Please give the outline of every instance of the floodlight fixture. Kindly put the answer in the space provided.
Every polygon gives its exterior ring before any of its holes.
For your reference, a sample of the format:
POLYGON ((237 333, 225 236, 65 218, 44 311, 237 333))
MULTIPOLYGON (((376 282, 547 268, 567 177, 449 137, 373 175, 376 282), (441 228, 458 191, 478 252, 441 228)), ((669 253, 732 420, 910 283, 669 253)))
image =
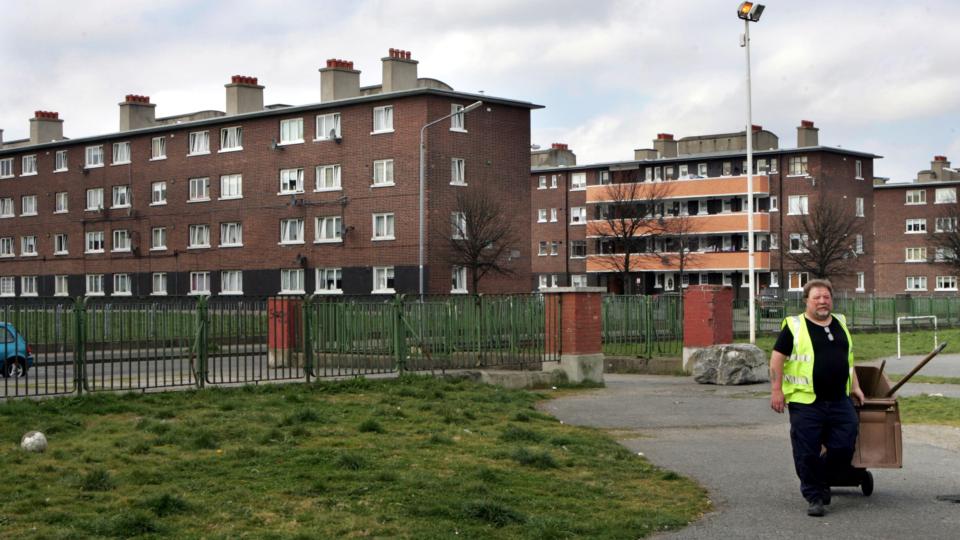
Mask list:
POLYGON ((738 17, 744 20, 754 22, 758 22, 765 8, 764 5, 751 2, 742 2, 738 9, 738 17))

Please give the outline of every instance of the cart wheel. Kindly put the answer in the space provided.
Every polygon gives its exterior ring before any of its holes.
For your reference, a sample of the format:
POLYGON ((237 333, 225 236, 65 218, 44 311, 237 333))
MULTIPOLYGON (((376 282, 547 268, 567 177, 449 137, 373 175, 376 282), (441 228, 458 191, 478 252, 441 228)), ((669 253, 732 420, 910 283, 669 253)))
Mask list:
POLYGON ((867 497, 871 496, 874 490, 874 481, 872 473, 869 471, 865 471, 861 483, 861 488, 863 495, 867 497))

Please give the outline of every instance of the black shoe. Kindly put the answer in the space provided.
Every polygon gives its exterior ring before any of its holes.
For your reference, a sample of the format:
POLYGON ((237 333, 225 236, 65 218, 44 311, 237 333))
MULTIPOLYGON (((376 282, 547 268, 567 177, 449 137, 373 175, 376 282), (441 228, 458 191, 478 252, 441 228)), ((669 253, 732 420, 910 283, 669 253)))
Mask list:
POLYGON ((869 496, 873 493, 874 489, 874 481, 873 476, 871 472, 865 470, 863 473, 863 476, 861 480, 861 489, 864 496, 869 496))
POLYGON ((823 506, 827 506, 831 504, 831 489, 830 487, 826 487, 823 492, 822 498, 823 506))
POLYGON ((823 504, 820 500, 810 502, 806 515, 816 517, 821 517, 825 515, 825 509, 823 504))

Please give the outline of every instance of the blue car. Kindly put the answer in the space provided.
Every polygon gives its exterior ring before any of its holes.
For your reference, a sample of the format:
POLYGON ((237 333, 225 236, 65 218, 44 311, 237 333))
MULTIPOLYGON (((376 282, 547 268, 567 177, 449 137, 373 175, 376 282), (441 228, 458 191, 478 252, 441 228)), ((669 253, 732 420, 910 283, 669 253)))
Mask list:
POLYGON ((0 322, 0 373, 5 378, 10 377, 14 378, 25 377, 29 368, 33 365, 33 357, 31 349, 26 340, 11 323, 0 322))

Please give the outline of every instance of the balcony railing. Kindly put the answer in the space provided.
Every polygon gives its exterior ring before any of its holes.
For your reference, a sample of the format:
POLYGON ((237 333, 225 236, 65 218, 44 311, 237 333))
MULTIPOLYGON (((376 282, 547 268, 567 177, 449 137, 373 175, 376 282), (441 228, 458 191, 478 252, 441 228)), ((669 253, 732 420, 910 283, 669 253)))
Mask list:
MULTIPOLYGON (((684 261, 684 271, 745 271, 749 269, 748 251, 693 251, 685 254, 684 261)), ((678 271, 680 262, 678 253, 653 254, 645 253, 635 253, 630 256, 630 271, 678 271)), ((623 254, 589 254, 586 262, 587 272, 599 273, 612 272, 620 272, 623 264, 623 254)), ((770 270, 770 252, 755 252, 755 270, 760 271, 770 270)))
MULTIPOLYGON (((586 199, 588 203, 623 202, 630 200, 640 201, 653 199, 700 198, 731 196, 743 196, 747 194, 747 176, 733 176, 731 177, 720 177, 636 183, 595 185, 587 187, 586 199)), ((753 193, 758 196, 769 195, 769 176, 756 174, 753 178, 753 193)))

